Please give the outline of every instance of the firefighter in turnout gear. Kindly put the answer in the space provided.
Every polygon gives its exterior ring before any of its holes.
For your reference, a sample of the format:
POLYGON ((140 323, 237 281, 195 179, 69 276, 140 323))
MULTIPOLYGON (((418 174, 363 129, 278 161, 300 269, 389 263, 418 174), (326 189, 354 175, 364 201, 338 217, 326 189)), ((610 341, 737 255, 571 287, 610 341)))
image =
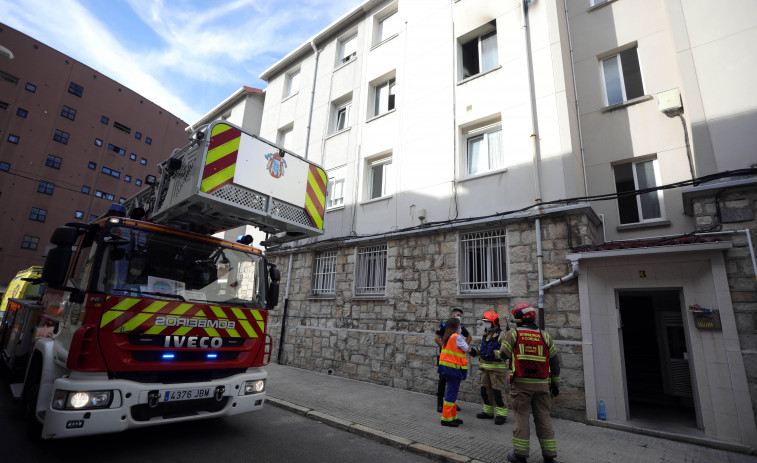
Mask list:
POLYGON ((506 392, 507 378, 508 380, 507 362, 500 357, 500 347, 504 340, 505 334, 500 325, 500 321, 496 312, 490 311, 485 313, 482 319, 486 332, 482 338, 479 351, 480 361, 480 391, 483 403, 483 411, 475 416, 480 419, 494 419, 495 425, 501 425, 506 422, 508 410, 503 397, 506 392))
POLYGON ((545 463, 554 463, 557 454, 554 432, 551 421, 551 411, 554 399, 559 393, 559 380, 560 367, 556 349, 552 340, 547 332, 539 329, 535 322, 536 310, 527 303, 518 303, 512 308, 511 312, 516 328, 508 331, 501 347, 502 356, 511 359, 511 381, 510 404, 515 416, 513 434, 513 451, 506 456, 509 462, 525 463, 529 454, 530 430, 530 414, 533 413, 536 431, 545 463))

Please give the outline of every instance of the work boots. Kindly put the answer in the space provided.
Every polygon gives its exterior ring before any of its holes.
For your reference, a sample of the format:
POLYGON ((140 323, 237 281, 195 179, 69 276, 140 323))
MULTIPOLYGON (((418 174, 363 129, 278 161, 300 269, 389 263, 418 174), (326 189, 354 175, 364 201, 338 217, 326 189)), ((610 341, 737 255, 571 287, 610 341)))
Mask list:
POLYGON ((455 427, 457 427, 463 424, 463 420, 461 419, 457 419, 449 421, 442 420, 441 423, 442 426, 455 427))
POLYGON ((507 456, 507 461, 513 463, 527 463, 527 457, 521 455, 514 452, 510 452, 507 456))
POLYGON ((501 425, 505 423, 507 418, 504 416, 499 415, 497 416, 496 417, 494 423, 496 425, 501 425))
POLYGON ((476 415, 476 418, 481 419, 491 419, 495 417, 492 415, 487 414, 483 412, 481 412, 476 415))

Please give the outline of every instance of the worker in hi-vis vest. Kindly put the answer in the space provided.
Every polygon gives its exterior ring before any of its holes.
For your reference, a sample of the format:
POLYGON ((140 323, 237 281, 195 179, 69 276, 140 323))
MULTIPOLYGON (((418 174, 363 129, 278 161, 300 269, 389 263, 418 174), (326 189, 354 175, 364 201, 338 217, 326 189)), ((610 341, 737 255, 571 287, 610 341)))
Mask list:
POLYGON ((458 427, 463 421, 457 418, 457 397, 461 381, 467 378, 467 354, 469 346, 461 333, 460 319, 452 317, 445 322, 445 330, 442 340, 443 347, 439 358, 438 373, 446 378, 446 393, 444 397, 441 421, 442 426, 458 427))
POLYGON ((557 455, 555 438, 550 416, 554 399, 559 393, 559 381, 560 367, 556 349, 552 340, 548 333, 539 329, 535 322, 536 310, 527 303, 518 303, 512 308, 511 312, 516 328, 508 331, 501 347, 502 356, 511 359, 511 379, 510 406, 515 416, 512 442, 514 449, 507 456, 508 462, 525 463, 529 454, 530 430, 530 414, 533 413, 536 431, 545 463, 554 463, 557 455))

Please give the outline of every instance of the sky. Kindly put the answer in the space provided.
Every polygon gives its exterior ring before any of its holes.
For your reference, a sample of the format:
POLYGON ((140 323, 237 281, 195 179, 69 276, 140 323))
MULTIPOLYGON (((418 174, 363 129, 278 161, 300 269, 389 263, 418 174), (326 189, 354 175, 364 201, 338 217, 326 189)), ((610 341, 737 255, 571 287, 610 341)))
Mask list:
POLYGON ((264 89, 267 84, 257 77, 273 64, 359 4, 361 0, 10 0, 0 0, 0 21, 100 72, 166 109, 190 125, 243 86, 264 89))

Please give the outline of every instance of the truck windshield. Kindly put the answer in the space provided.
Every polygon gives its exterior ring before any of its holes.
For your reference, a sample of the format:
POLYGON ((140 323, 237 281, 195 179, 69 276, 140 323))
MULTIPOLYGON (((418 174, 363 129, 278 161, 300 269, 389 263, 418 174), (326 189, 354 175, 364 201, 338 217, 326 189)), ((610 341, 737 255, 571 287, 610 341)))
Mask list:
POLYGON ((103 259, 97 284, 98 290, 113 295, 142 296, 254 308, 262 308, 259 295, 259 272, 262 258, 255 254, 224 247, 217 244, 187 237, 119 226, 109 229, 103 240, 105 244, 103 259))

